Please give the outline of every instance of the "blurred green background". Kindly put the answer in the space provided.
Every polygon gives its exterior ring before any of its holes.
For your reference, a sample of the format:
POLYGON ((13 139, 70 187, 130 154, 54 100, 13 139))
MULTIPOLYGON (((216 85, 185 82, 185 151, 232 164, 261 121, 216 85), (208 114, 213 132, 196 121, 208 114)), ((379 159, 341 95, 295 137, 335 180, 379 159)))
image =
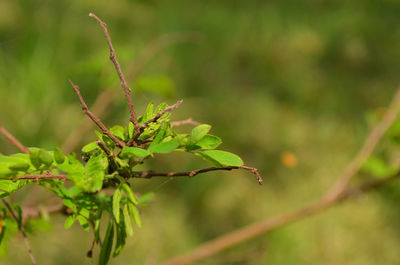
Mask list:
MULTIPOLYGON (((240 154, 247 164, 258 168, 265 180, 264 186, 259 186, 253 176, 246 172, 210 173, 191 179, 134 180, 133 185, 139 194, 154 190, 156 197, 141 211, 144 227, 138 229, 120 256, 112 260, 111 264, 151 265, 188 250, 201 243, 242 226, 298 207, 316 199, 330 186, 361 145, 370 126, 369 114, 387 105, 399 82, 400 50, 400 3, 394 0, 308 1, 230 1, 80 0, 0 0, 0 122, 26 145, 50 148, 63 145, 67 137, 78 128, 83 116, 77 97, 67 83, 69 77, 81 87, 82 93, 90 106, 103 91, 110 91, 111 104, 101 117, 108 126, 127 123, 128 112, 114 69, 108 59, 108 50, 101 28, 87 13, 94 12, 108 24, 115 48, 124 70, 131 73, 129 80, 136 108, 141 114, 149 101, 174 103, 181 97, 185 103, 173 113, 173 120, 190 118, 213 126, 212 133, 222 137, 224 144, 220 148, 240 154)), ((375 192, 348 203, 242 244, 197 264, 399 264, 398 247, 400 243, 399 186, 393 185, 382 192, 375 192)), ((31 235, 33 250, 39 264, 96 264, 84 255, 90 247, 92 236, 76 225, 67 231, 63 228, 64 216, 50 216, 50 226, 31 235)), ((206 166, 203 162, 181 153, 171 157, 159 156, 147 166, 164 171, 193 169, 206 166)), ((30 264, 22 239, 18 236, 10 241, 8 256, 0 258, 0 264, 30 264)), ((0 148, 2 153, 9 154, 18 151, 1 137, 0 148)), ((95 136, 90 129, 75 150, 95 136)), ((191 130, 190 125, 178 130, 191 130)))

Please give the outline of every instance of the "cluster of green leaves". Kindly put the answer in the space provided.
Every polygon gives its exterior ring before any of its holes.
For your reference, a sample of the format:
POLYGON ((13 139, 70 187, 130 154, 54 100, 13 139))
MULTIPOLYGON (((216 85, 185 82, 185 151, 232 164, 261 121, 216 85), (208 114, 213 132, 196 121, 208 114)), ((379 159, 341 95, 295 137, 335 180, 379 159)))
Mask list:
POLYGON ((169 117, 169 111, 161 115, 157 115, 169 106, 163 103, 155 108, 152 102, 147 107, 145 114, 137 119, 141 128, 133 147, 126 144, 133 138, 135 128, 131 122, 125 127, 118 125, 109 129, 111 133, 127 145, 122 148, 118 147, 109 136, 96 131, 98 139, 82 147, 82 161, 78 159, 75 153, 64 155, 59 148, 50 151, 38 148, 29 148, 30 154, 20 153, 8 156, 0 154, 0 197, 6 197, 35 180, 16 178, 27 175, 67 175, 68 184, 59 179, 38 178, 36 183, 53 192, 62 199, 63 203, 71 213, 65 221, 65 228, 69 228, 76 220, 88 232, 92 227, 95 237, 95 242, 101 245, 99 264, 106 264, 111 256, 117 256, 124 247, 127 236, 133 236, 132 222, 140 228, 141 224, 138 207, 148 199, 150 194, 145 195, 137 199, 128 180, 136 176, 135 166, 142 164, 147 159, 157 154, 163 154, 175 151, 185 152, 198 156, 216 167, 244 165, 242 159, 234 154, 225 151, 215 150, 222 142, 219 137, 209 134, 211 126, 206 124, 199 125, 186 134, 178 134, 173 130, 169 117), (100 233, 101 221, 106 219, 108 223, 106 231, 102 240, 100 233), (106 193, 104 189, 113 190, 112 194, 106 193), (104 213, 108 213, 109 218, 104 217, 104 213))

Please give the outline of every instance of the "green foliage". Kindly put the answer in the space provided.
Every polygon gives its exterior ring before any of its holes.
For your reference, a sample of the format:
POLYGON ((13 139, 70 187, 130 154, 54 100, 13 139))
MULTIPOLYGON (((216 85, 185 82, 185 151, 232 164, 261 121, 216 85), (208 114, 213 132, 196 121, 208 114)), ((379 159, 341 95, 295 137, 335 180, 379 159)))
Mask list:
POLYGON ((86 231, 93 230, 96 244, 100 242, 100 230, 103 214, 107 213, 111 217, 108 222, 108 227, 103 239, 99 259, 99 264, 107 264, 111 256, 115 257, 120 253, 125 244, 127 236, 133 236, 133 222, 140 228, 142 224, 140 216, 139 206, 148 200, 153 194, 149 193, 144 195, 137 199, 128 182, 129 179, 136 176, 135 167, 158 154, 166 154, 176 151, 181 151, 201 157, 214 166, 239 166, 243 164, 242 160, 236 155, 225 151, 215 150, 222 142, 219 137, 208 134, 211 129, 211 125, 203 124, 195 127, 189 133, 179 134, 174 131, 169 119, 170 113, 159 113, 169 106, 163 103, 156 107, 151 102, 147 107, 145 113, 139 117, 138 122, 142 126, 133 146, 128 146, 128 142, 133 138, 135 129, 131 121, 127 127, 116 125, 109 129, 112 134, 125 143, 123 148, 118 147, 109 136, 96 131, 97 141, 91 142, 82 148, 83 162, 73 153, 64 155, 58 147, 51 151, 39 148, 29 148, 29 155, 20 153, 7 156, 0 154, 0 197, 6 197, 35 180, 17 179, 26 175, 42 176, 47 174, 64 175, 72 185, 67 185, 59 179, 39 178, 37 184, 53 192, 63 200, 63 204, 70 210, 71 214, 67 218, 64 225, 67 229, 77 222, 86 231), (103 189, 114 189, 112 195, 106 194, 103 189), (115 247, 113 244, 114 236, 116 240, 115 247), (90 223, 94 224, 92 229, 90 223))

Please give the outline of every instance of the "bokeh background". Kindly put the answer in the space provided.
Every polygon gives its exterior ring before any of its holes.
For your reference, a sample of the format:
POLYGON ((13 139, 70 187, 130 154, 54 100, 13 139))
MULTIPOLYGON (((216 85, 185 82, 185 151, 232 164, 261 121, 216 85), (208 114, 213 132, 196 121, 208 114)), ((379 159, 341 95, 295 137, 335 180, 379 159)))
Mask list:
MULTIPOLYGON (((155 197, 141 212, 144 226, 137 230, 120 256, 111 260, 111 264, 151 265, 185 251, 205 241, 253 222, 293 209, 317 199, 333 182, 361 145, 371 125, 371 115, 388 104, 399 82, 400 50, 400 2, 391 0, 322 1, 318 0, 296 1, 243 1, 121 0, 115 1, 95 0, 0 0, 0 122, 26 145, 50 148, 63 145, 72 132, 79 130, 83 116, 78 100, 66 80, 70 78, 79 85, 88 104, 92 105, 99 95, 108 91, 104 100, 110 103, 101 117, 108 126, 127 122, 128 111, 112 65, 108 59, 108 50, 101 28, 87 13, 93 12, 107 22, 120 62, 128 74, 136 108, 141 114, 149 101, 174 103, 182 97, 185 103, 173 113, 173 120, 190 118, 213 126, 212 133, 222 137, 224 143, 220 148, 240 154, 248 165, 259 168, 265 181, 264 186, 259 186, 253 176, 245 172, 211 173, 191 179, 134 180, 133 184, 137 193, 155 191, 155 197)), ((398 186, 394 185, 381 192, 374 192, 358 199, 252 240, 199 263, 208 265, 229 264, 399 264, 400 225, 398 186)), ((85 254, 90 247, 92 236, 75 224, 68 232, 63 228, 64 216, 56 216, 29 237, 39 264, 95 264, 96 260, 86 259, 85 254)), ((160 170, 187 170, 206 166, 203 162, 182 154, 159 156, 147 166, 160 170)), ((0 258, 0 264, 30 264, 21 237, 10 240, 8 255, 0 258)), ((0 152, 8 154, 18 151, 1 137, 0 152)), ((89 130, 72 150, 79 152, 81 144, 94 138, 93 130, 89 130)), ((17 195, 29 202, 31 196, 17 195)), ((48 201, 39 199, 39 204, 45 205, 48 201)), ((183 131, 192 129, 187 126, 178 129, 183 131)))

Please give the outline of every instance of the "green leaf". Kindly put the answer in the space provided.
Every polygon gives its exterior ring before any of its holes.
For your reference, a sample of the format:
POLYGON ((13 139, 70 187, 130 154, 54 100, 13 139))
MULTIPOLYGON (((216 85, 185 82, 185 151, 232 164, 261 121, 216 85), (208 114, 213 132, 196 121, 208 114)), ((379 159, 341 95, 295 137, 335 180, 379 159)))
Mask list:
POLYGON ((152 148, 152 146, 159 144, 163 139, 166 132, 166 129, 160 129, 158 133, 150 145, 149 148, 152 148))
POLYGON ((69 215, 64 224, 64 228, 67 229, 69 229, 72 225, 76 219, 76 216, 74 215, 69 215))
POLYGON ((121 187, 125 193, 128 199, 131 203, 136 205, 137 203, 138 205, 138 202, 133 193, 130 187, 127 183, 123 183, 122 182, 121 187))
POLYGON ((134 124, 131 122, 129 122, 128 129, 128 136, 130 140, 133 136, 134 132, 134 124))
POLYGON ((119 125, 117 125, 110 128, 110 132, 114 135, 121 140, 125 140, 125 128, 119 125))
POLYGON ((151 199, 154 195, 154 193, 153 192, 149 192, 143 195, 138 199, 138 203, 141 204, 142 204, 151 199))
POLYGON ((53 157, 51 153, 45 150, 39 150, 39 158, 40 162, 46 166, 47 167, 49 167, 53 162, 53 157))
POLYGON ((26 185, 30 183, 30 180, 20 180, 16 182, 15 182, 11 180, 0 180, 0 198, 6 197, 20 189, 26 185))
POLYGON ((179 143, 173 140, 172 141, 164 142, 154 145, 150 146, 149 149, 152 153, 167 153, 171 152, 179 146, 179 143))
POLYGON ((169 106, 168 105, 168 104, 164 102, 162 103, 160 103, 157 107, 155 111, 155 113, 158 113, 162 111, 169 106))
POLYGON ((74 178, 74 182, 77 186, 85 191, 90 192, 95 192, 99 191, 102 187, 103 181, 105 175, 105 171, 108 165, 108 159, 102 156, 92 156, 87 163, 85 169, 85 174, 79 178, 74 178))
POLYGON ((151 119, 153 116, 154 103, 149 103, 146 109, 146 111, 144 115, 143 116, 142 121, 143 123, 151 119))
POLYGON ((124 248, 127 235, 126 234, 125 225, 122 221, 122 223, 116 226, 117 232, 116 231, 117 236, 116 243, 113 255, 113 257, 117 257, 122 250, 124 248))
POLYGON ((57 164, 61 164, 64 163, 65 159, 65 157, 60 148, 58 147, 57 146, 54 150, 53 154, 54 158, 54 160, 55 160, 57 164))
POLYGON ((147 150, 141 148, 133 147, 132 147, 124 146, 120 154, 121 157, 124 158, 144 157, 146 157, 150 155, 150 152, 147 150))
POLYGON ((23 161, 23 162, 13 164, 9 166, 9 168, 10 170, 18 172, 19 171, 27 171, 30 167, 31 166, 27 163, 23 161))
POLYGON ((88 144, 83 147, 82 147, 81 151, 84 153, 88 153, 94 150, 99 149, 99 147, 96 142, 92 142, 88 144))
POLYGON ((133 236, 133 232, 132 225, 128 209, 127 205, 125 205, 123 209, 124 220, 126 231, 129 236, 133 236))
POLYGON ((78 215, 77 218, 80 224, 85 231, 89 231, 90 227, 88 222, 86 218, 80 215, 78 215))
POLYGON ((200 153, 202 154, 212 159, 213 159, 219 163, 226 166, 241 166, 244 164, 243 163, 242 159, 238 156, 232 153, 224 151, 216 150, 207 150, 200 153))
POLYGON ((14 174, 13 173, 10 169, 9 166, 11 164, 4 162, 0 162, 0 178, 7 178, 14 174))
POLYGON ((41 160, 39 158, 39 151, 38 149, 30 148, 30 160, 33 166, 38 169, 41 165, 41 160))
POLYGON ((203 149, 214 149, 218 147, 222 142, 222 141, 219 137, 211 135, 205 135, 203 138, 196 143, 196 146, 198 146, 203 149))
POLYGON ((103 242, 100 252, 99 257, 99 265, 105 265, 108 263, 112 249, 113 245, 114 233, 114 228, 113 223, 110 219, 108 226, 103 242))
POLYGON ((116 223, 119 223, 120 221, 120 205, 121 197, 122 193, 120 189, 116 189, 113 195, 112 206, 113 215, 116 221, 116 223))
POLYGON ((211 127, 210 125, 206 124, 202 124, 198 126, 192 129, 192 130, 189 137, 189 145, 194 145, 198 142, 210 131, 211 127))
POLYGON ((132 215, 135 222, 138 227, 141 227, 142 226, 140 217, 138 209, 132 204, 128 204, 128 206, 129 210, 132 215))

